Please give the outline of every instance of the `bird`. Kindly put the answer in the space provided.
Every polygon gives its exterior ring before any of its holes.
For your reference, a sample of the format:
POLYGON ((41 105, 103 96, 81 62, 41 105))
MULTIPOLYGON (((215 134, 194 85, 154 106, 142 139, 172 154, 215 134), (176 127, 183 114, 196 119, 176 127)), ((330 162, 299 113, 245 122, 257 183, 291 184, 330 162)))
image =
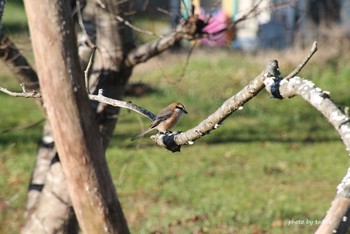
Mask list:
POLYGON ((148 129, 142 132, 135 136, 131 139, 133 141, 142 137, 151 131, 155 129, 159 131, 161 133, 165 133, 167 132, 176 125, 183 113, 184 114, 188 114, 187 110, 185 109, 184 105, 178 102, 173 102, 175 103, 172 103, 162 110, 159 113, 156 117, 153 122, 148 129))

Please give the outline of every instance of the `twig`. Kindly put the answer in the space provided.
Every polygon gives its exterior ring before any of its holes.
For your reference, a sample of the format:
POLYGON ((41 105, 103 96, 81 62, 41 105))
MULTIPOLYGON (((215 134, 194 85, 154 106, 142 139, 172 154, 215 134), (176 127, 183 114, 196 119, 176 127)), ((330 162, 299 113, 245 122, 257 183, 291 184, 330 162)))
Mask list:
POLYGON ((8 65, 12 72, 18 75, 16 77, 19 82, 25 85, 26 89, 31 90, 39 91, 40 88, 37 75, 35 71, 24 56, 10 39, 9 37, 2 33, 0 37, 0 58, 8 65))
POLYGON ((107 9, 106 5, 101 2, 102 1, 96 0, 97 4, 103 9, 107 11, 109 13, 114 16, 115 19, 127 26, 135 31, 146 34, 151 36, 155 36, 159 38, 162 38, 162 36, 157 34, 153 32, 148 30, 142 29, 132 24, 131 23, 120 16, 118 15, 116 15, 108 9, 107 9))
POLYGON ((172 14, 170 13, 171 12, 165 9, 160 7, 157 7, 156 10, 168 16, 172 16, 172 14))
POLYGON ((84 72, 85 79, 85 83, 86 89, 88 93, 90 92, 89 89, 89 83, 88 76, 91 68, 94 62, 94 60, 96 49, 98 47, 93 47, 92 50, 89 60, 88 64, 84 72))
POLYGON ((163 77, 166 79, 167 83, 174 85, 181 81, 184 77, 188 67, 190 60, 192 53, 193 55, 194 50, 196 47, 198 43, 198 41, 197 39, 191 47, 186 57, 185 63, 182 65, 180 66, 183 66, 181 73, 178 75, 174 81, 169 79, 172 79, 165 73, 165 69, 159 64, 157 63, 158 68, 160 71, 163 77))
POLYGON ((221 0, 217 0, 211 7, 211 9, 209 11, 208 15, 207 15, 205 20, 204 21, 206 25, 210 22, 209 21, 211 18, 214 12, 217 8, 219 5, 220 3, 221 5, 221 0))
POLYGON ((289 80, 293 77, 297 75, 307 63, 310 59, 315 53, 317 50, 317 44, 316 40, 313 44, 311 49, 307 56, 304 59, 291 73, 284 78, 285 80, 289 80))
POLYGON ((8 90, 8 89, 1 87, 0 86, 0 91, 11 96, 17 97, 34 98, 41 98, 41 94, 35 91, 31 92, 14 92, 8 90))
POLYGON ((101 91, 100 89, 98 94, 98 95, 89 94, 89 99, 92 100, 107 104, 111 105, 112 106, 124 108, 134 111, 153 120, 155 119, 156 115, 149 111, 131 102, 127 102, 109 98, 102 95, 102 92, 99 92, 101 91))
POLYGON ((11 132, 17 131, 24 130, 28 129, 33 128, 39 125, 45 121, 45 119, 40 119, 40 120, 34 123, 24 126, 17 126, 12 128, 8 128, 1 130, 0 131, 1 134, 11 132))
POLYGON ((76 0, 77 10, 78 22, 80 26, 82 31, 86 38, 88 46, 91 48, 94 48, 95 46, 95 44, 91 42, 90 38, 85 28, 82 18, 81 10, 82 8, 80 4, 80 0, 76 0))
POLYGON ((189 64, 190 58, 194 51, 194 50, 196 47, 198 43, 198 40, 196 40, 190 49, 186 57, 185 64, 184 63, 184 68, 183 68, 178 80, 174 82, 176 83, 180 81, 181 81, 185 74, 189 64))
POLYGON ((276 61, 271 61, 267 66, 264 72, 263 72, 240 91, 228 99, 213 113, 195 127, 186 131, 181 133, 163 134, 159 134, 151 137, 151 139, 159 145, 173 152, 180 151, 181 145, 189 144, 193 144, 194 141, 199 139, 216 129, 223 123, 223 121, 236 111, 243 109, 243 105, 259 93, 264 87, 264 80, 268 77, 273 75, 270 74, 276 74, 275 70, 278 70, 277 63, 276 61))

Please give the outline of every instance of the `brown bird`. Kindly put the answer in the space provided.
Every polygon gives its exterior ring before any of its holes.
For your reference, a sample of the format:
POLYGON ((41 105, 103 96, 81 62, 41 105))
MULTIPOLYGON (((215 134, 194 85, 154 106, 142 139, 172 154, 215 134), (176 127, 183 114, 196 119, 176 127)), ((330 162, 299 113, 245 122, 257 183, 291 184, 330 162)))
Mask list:
POLYGON ((186 114, 188 113, 185 108, 184 105, 178 102, 176 102, 169 105, 165 108, 158 114, 153 122, 148 129, 132 138, 132 141, 138 139, 142 137, 146 134, 155 129, 156 129, 161 133, 165 133, 167 132, 176 125, 182 115, 182 114, 186 114))

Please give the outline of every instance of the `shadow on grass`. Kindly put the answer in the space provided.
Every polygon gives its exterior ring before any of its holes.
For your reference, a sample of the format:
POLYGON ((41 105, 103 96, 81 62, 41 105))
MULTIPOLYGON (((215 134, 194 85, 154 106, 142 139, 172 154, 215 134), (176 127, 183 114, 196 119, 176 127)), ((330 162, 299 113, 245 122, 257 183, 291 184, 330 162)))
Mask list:
POLYGON ((262 136, 248 137, 231 136, 233 137, 228 137, 222 138, 218 137, 207 141, 205 142, 209 144, 228 143, 239 143, 260 142, 264 142, 269 141, 267 142, 288 143, 312 143, 331 142, 340 140, 340 137, 331 136, 329 137, 318 137, 320 136, 313 137, 311 136, 303 138, 299 137, 283 137, 283 138, 276 136, 262 136))
POLYGON ((38 129, 34 131, 23 130, 15 131, 13 131, 4 133, 0 133, 0 145, 3 146, 7 146, 16 143, 20 143, 18 144, 25 143, 30 143, 37 144, 39 143, 42 136, 42 128, 41 126, 36 128, 38 129))
MULTIPOLYGON (((307 136, 287 136, 281 137, 277 135, 272 135, 250 134, 244 133, 246 134, 232 134, 228 136, 219 135, 214 137, 205 137, 201 140, 198 140, 198 144, 205 144, 209 145, 214 144, 224 144, 247 143, 263 142, 284 143, 290 144, 294 143, 301 143, 308 144, 330 142, 334 142, 341 141, 341 139, 335 135, 331 136, 322 136, 318 135, 314 136, 311 134, 307 136)), ((154 147, 155 145, 146 135, 145 139, 141 139, 137 142, 131 143, 127 142, 127 144, 123 144, 125 148, 135 148, 139 147, 143 148, 154 147)), ((129 139, 132 137, 127 134, 122 134, 118 133, 111 141, 111 146, 120 146, 120 139, 129 139)))
POLYGON ((27 24, 19 23, 7 23, 3 25, 3 29, 4 33, 8 35, 17 34, 29 34, 29 29, 27 24))

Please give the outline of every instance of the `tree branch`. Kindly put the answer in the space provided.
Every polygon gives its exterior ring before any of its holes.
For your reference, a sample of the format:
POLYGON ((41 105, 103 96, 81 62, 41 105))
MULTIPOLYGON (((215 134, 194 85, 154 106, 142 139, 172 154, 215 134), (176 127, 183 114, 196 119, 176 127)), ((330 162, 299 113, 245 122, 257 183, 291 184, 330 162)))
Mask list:
MULTIPOLYGON (((331 98, 329 91, 324 91, 308 80, 293 76, 293 74, 298 73, 316 51, 316 44, 315 42, 308 56, 304 60, 287 78, 282 80, 278 77, 270 77, 265 80, 266 90, 274 96, 275 96, 277 91, 273 92, 277 87, 279 97, 280 99, 293 97, 297 95, 300 96, 325 116, 328 121, 335 129, 338 133, 344 144, 347 152, 350 156, 350 117, 340 109, 338 107, 331 98)), ((337 188, 337 193, 324 219, 316 232, 317 234, 330 233, 345 233, 350 225, 350 168, 337 188)))
POLYGON ((14 73, 18 75, 17 78, 19 82, 23 84, 27 90, 39 91, 39 84, 37 74, 27 60, 21 53, 16 46, 5 34, 0 34, 0 58, 4 60, 9 67, 14 73))
MULTIPOLYGON (((278 64, 275 60, 269 62, 264 72, 263 72, 239 92, 228 100, 211 115, 197 126, 185 132, 181 133, 177 132, 174 133, 158 134, 150 138, 160 146, 164 147, 173 152, 180 151, 181 145, 188 144, 193 144, 193 142, 219 127, 226 118, 234 112, 243 108, 243 105, 260 92, 264 87, 264 80, 269 77, 273 77, 279 75, 278 64)), ((99 90, 98 96, 90 94, 89 98, 96 101, 118 107, 130 109, 147 117, 153 120, 155 119, 155 114, 130 102, 125 102, 109 98, 102 95, 102 90, 99 90)))
MULTIPOLYGON (((294 77, 289 80, 284 79, 278 83, 280 96, 286 98, 289 98, 298 95, 300 96, 314 107, 325 116, 339 134, 346 148, 346 150, 350 155, 350 118, 338 108, 332 100, 328 91, 323 91, 310 81, 298 77, 294 77)), ((323 233, 345 233, 343 232, 338 232, 339 228, 343 229, 345 224, 346 226, 345 231, 349 225, 348 221, 349 217, 348 217, 350 205, 350 167, 347 174, 338 186, 337 195, 333 201, 331 207, 327 213, 317 232, 318 234, 323 233)), ((268 77, 265 82, 267 91, 270 92, 271 88, 271 85, 275 84, 276 80, 268 77)))
POLYGON ((89 77, 90 70, 94 62, 95 54, 97 46, 96 48, 95 45, 92 49, 92 51, 89 59, 88 64, 85 70, 84 69, 85 85, 86 89, 88 93, 90 92, 89 87, 89 81, 88 77, 89 77))
POLYGON ((316 52, 318 48, 317 49, 317 44, 316 40, 313 44, 311 49, 309 53, 299 65, 287 76, 284 79, 288 80, 297 75, 307 63, 316 52))
MULTIPOLYGON (((263 72, 238 93, 229 99, 215 112, 197 126, 183 133, 175 132, 176 133, 159 134, 151 137, 157 144, 175 152, 180 150, 181 145, 188 144, 192 144, 196 140, 202 137, 220 126, 225 119, 235 111, 242 109, 243 105, 260 92, 264 87, 264 80, 270 76, 275 76, 278 72, 279 74, 277 61, 271 61, 267 66, 264 72, 263 72)), ((111 105, 129 109, 148 117, 154 121, 155 116, 153 113, 132 103, 112 99, 105 97, 101 94, 95 95, 89 95, 90 99, 111 105)))
POLYGON ((41 94, 35 91, 31 92, 32 93, 24 92, 13 92, 8 90, 8 89, 1 87, 0 86, 0 91, 7 94, 11 96, 17 97, 34 98, 41 98, 41 94))
POLYGON ((151 119, 152 120, 154 120, 156 116, 156 115, 149 111, 137 105, 130 102, 121 101, 119 100, 113 99, 103 96, 102 92, 101 91, 100 89, 98 95, 89 94, 90 101, 91 100, 92 100, 107 104, 117 107, 124 108, 134 111, 151 119))
POLYGON ((242 109, 243 105, 259 93, 264 87, 264 80, 269 77, 279 73, 278 68, 278 62, 274 60, 269 62, 264 72, 263 72, 253 80, 245 87, 239 92, 224 102, 216 111, 195 127, 191 129, 181 133, 159 134, 151 137, 151 139, 161 146, 166 148, 171 151, 174 152, 180 151, 181 145, 189 144, 193 144, 194 141, 199 139, 213 130, 217 129, 221 125, 225 119, 236 111, 242 109))
POLYGON ((125 66, 134 66, 140 63, 145 62, 151 58, 165 51, 174 45, 178 41, 182 39, 194 39, 197 32, 196 22, 185 21, 181 21, 178 25, 174 31, 167 34, 155 41, 150 42, 142 45, 129 52, 129 53, 125 61, 125 66))
POLYGON ((153 32, 148 30, 142 29, 134 25, 130 22, 119 15, 115 14, 108 9, 106 5, 99 0, 97 0, 96 3, 103 9, 113 16, 118 22, 122 23, 133 30, 137 32, 138 32, 152 36, 155 36, 160 38, 163 36, 157 35, 157 34, 153 32))
MULTIPOLYGON (((279 91, 280 95, 284 98, 290 98, 297 95, 300 96, 325 116, 327 120, 331 123, 342 139, 348 153, 350 154, 350 121, 349 117, 344 114, 337 106, 332 100, 328 91, 323 91, 312 82, 308 80, 298 77, 294 77, 289 80, 283 79, 279 84, 279 91)), ((276 80, 273 80, 273 78, 269 78, 265 80, 266 90, 271 93, 271 86, 275 84, 276 80)))

